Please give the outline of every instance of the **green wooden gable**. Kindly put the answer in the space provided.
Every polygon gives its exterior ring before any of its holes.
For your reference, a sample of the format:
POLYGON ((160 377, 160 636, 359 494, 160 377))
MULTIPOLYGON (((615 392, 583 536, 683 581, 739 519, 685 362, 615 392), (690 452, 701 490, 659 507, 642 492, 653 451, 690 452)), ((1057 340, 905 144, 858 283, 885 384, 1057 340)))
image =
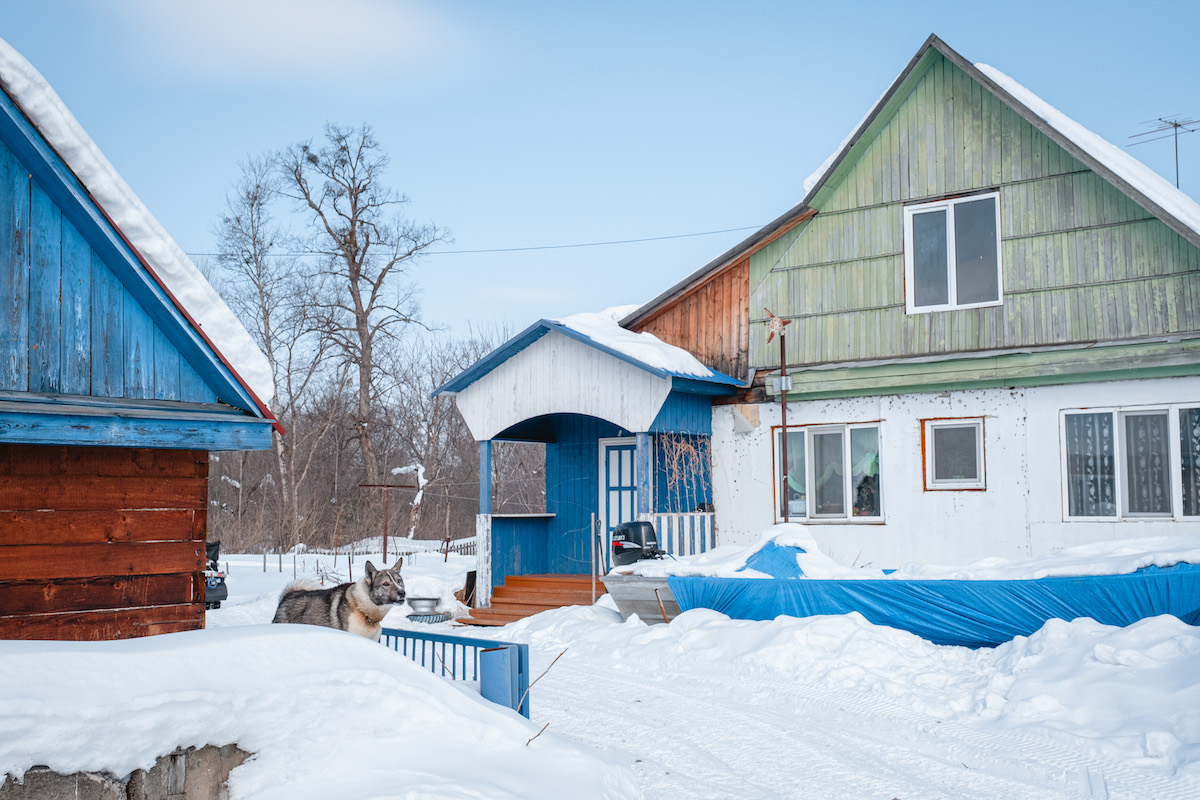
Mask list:
MULTIPOLYGON (((1200 333, 1200 255, 1195 232, 1169 225, 1117 186, 1120 182, 1076 155, 987 86, 977 71, 933 36, 803 205, 819 210, 816 216, 754 253, 750 259, 751 321, 764 322, 763 307, 793 320, 787 337, 789 367, 822 367, 797 376, 797 395, 817 397, 935 388, 942 385, 993 386, 1171 374, 1194 374, 1200 352, 1186 337, 1200 333), (906 314, 903 217, 905 204, 977 192, 999 192, 1003 305, 915 314, 906 314), (1087 345, 1090 352, 1063 353, 1087 345), (1182 336, 1183 343, 1156 344, 1182 336)), ((751 325, 751 363, 762 367, 779 366, 778 343, 766 344, 766 324, 751 325)))

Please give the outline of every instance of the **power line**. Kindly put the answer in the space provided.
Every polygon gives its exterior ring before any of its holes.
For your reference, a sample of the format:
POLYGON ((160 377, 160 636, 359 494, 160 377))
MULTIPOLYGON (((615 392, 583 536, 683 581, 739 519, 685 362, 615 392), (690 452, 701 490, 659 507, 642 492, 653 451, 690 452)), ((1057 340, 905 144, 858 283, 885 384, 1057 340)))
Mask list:
MULTIPOLYGON (((755 225, 727 229, 672 235, 616 240, 567 244, 462 250, 446 250, 430 251, 423 254, 428 256, 443 255, 478 254, 517 252, 594 247, 640 243, 688 238, 759 229, 762 225, 755 225)), ((328 256, 332 254, 316 251, 299 251, 282 253, 267 253, 272 257, 297 257, 328 256)), ((188 252, 187 256, 231 257, 237 255, 230 253, 204 253, 188 252)))

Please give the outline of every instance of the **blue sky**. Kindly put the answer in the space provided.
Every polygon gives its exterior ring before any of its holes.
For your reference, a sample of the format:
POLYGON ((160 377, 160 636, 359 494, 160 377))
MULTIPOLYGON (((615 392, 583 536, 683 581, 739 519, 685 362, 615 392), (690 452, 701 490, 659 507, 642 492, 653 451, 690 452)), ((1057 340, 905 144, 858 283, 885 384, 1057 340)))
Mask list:
MULTIPOLYGON (((202 3, 46 0, 4 4, 0 34, 42 72, 130 185, 189 254, 214 250, 213 223, 245 157, 320 135, 324 123, 370 124, 391 157, 390 184, 410 197, 409 215, 451 228, 455 241, 446 250, 490 250, 671 236, 765 224, 802 199, 802 181, 828 156, 933 31, 970 61, 990 63, 1114 144, 1125 145, 1159 115, 1200 116, 1199 2, 816 3, 754 2, 401 2, 397 0, 208 0, 202 3)), ((433 256, 416 267, 427 321, 461 331, 506 325, 519 330, 535 320, 649 300, 750 233, 738 232, 612 246, 433 256)), ((1180 137, 1181 188, 1200 198, 1200 132, 1180 137)), ((1174 153, 1170 139, 1131 148, 1132 154, 1174 181, 1174 153)))

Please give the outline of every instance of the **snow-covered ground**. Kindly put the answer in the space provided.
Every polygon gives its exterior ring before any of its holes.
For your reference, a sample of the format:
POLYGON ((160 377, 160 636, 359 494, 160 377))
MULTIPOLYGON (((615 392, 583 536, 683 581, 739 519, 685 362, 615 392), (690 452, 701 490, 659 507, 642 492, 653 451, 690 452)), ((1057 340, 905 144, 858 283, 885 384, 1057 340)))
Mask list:
MULTIPOLYGON (((1167 616, 1116 629, 1085 620, 1049 623, 1038 633, 989 650, 936 646, 903 632, 872 625, 857 615, 747 623, 702 610, 686 612, 667 626, 625 621, 607 602, 549 612, 499 629, 467 629, 469 635, 529 642, 534 678, 530 722, 420 670, 381 646, 338 632, 267 625, 280 588, 293 577, 290 556, 263 569, 261 556, 229 556, 229 601, 207 614, 209 630, 136 641, 95 644, 0 642, 0 689, 0 771, 18 771, 37 762, 68 769, 101 767, 119 772, 143 764, 162 745, 238 742, 258 755, 231 775, 233 797, 904 798, 1200 798, 1200 630, 1167 616)), ((427 596, 450 595, 474 559, 423 554, 405 562, 406 581, 427 596)), ((384 625, 463 633, 450 624, 420 625, 394 610, 384 625)), ((330 558, 300 557, 310 569, 331 570, 330 558)))

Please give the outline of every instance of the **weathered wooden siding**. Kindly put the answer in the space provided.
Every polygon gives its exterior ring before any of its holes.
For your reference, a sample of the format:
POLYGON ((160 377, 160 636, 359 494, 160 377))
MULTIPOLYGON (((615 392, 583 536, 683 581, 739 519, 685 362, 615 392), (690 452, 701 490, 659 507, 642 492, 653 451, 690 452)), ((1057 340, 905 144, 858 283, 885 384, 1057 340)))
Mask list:
POLYGON ((0 143, 0 304, 0 390, 142 399, 166 399, 214 403, 216 397, 126 289, 8 148, 0 143))
POLYGON ((799 234, 789 234, 751 257, 751 355, 755 366, 778 365, 777 345, 766 346, 763 306, 796 319, 788 329, 788 364, 799 365, 1134 339, 1200 330, 1200 251, 1089 170, 947 60, 938 55, 891 118, 878 122, 867 150, 813 199, 820 212, 799 234), (903 207, 906 203, 984 189, 1000 190, 1003 304, 998 307, 907 315, 904 302, 903 207))
POLYGON ((202 578, 206 521, 208 455, 203 451, 12 445, 0 444, 0 638, 94 640, 125 638, 203 628, 204 621, 202 578))
POLYGON ((739 379, 745 379, 748 367, 749 329, 749 274, 748 259, 742 259, 687 294, 652 317, 637 324, 633 330, 648 332, 669 343, 689 351, 706 366, 739 379))

